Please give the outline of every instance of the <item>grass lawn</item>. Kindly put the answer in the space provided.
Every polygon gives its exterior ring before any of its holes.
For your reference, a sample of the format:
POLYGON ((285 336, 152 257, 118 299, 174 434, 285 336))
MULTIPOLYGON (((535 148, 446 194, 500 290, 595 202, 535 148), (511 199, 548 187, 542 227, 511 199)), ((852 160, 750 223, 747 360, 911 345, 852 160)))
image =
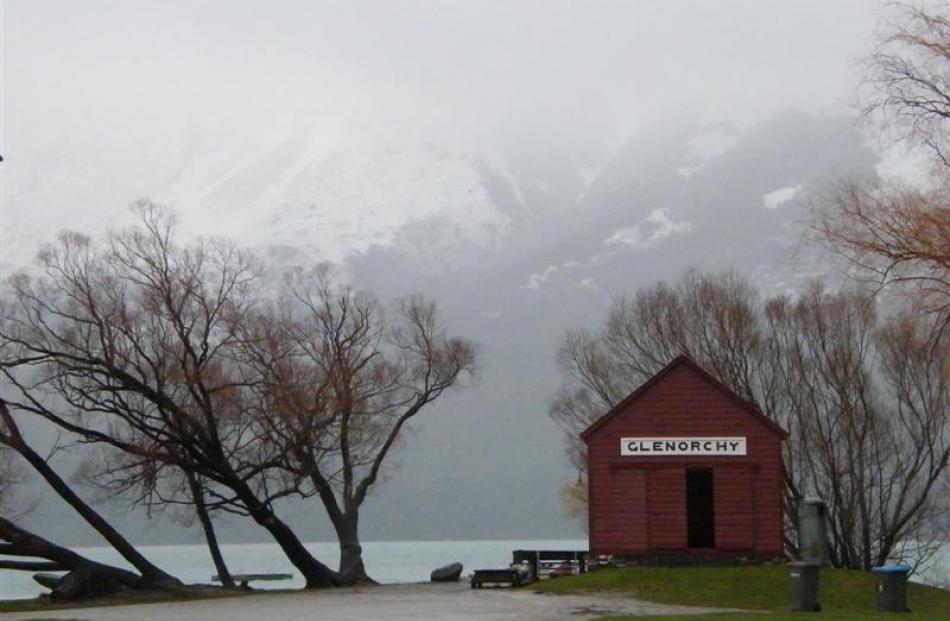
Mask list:
POLYGON ((693 615, 659 616, 639 616, 603 617, 592 621, 804 621, 808 619, 815 621, 864 621, 868 620, 881 621, 891 621, 905 619, 916 621, 920 620, 929 621, 946 621, 950 613, 913 613, 902 615, 896 615, 892 613, 851 613, 835 612, 803 613, 781 612, 769 612, 765 613, 748 613, 693 615))
MULTIPOLYGON (((908 590, 908 606, 913 613, 899 616, 876 612, 874 577, 868 572, 822 569, 819 587, 819 600, 824 608, 821 613, 791 613, 787 611, 788 578, 785 566, 756 566, 752 567, 688 568, 648 568, 604 569, 579 576, 565 577, 533 584, 527 588, 548 593, 573 593, 597 591, 624 593, 640 599, 661 603, 732 608, 754 611, 769 611, 768 614, 727 614, 654 618, 674 621, 679 619, 721 621, 764 619, 775 621, 807 618, 833 620, 904 618, 925 621, 950 620, 950 591, 911 583, 908 590)), ((614 620, 635 618, 614 616, 614 620)))

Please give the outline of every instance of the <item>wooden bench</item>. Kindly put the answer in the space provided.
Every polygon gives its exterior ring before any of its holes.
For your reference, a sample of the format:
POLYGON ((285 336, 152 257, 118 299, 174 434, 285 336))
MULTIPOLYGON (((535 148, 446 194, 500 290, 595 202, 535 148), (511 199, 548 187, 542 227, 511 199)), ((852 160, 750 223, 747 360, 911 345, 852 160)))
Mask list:
MULTIPOLYGON (((293 578, 293 574, 285 573, 260 573, 258 574, 232 574, 231 577, 234 582, 240 584, 240 588, 245 590, 249 589, 249 582, 254 581, 265 581, 288 580, 293 578)), ((220 575, 213 575, 211 579, 214 582, 221 582, 220 575)))
POLYGON ((589 551, 561 550, 513 550, 512 555, 512 565, 530 564, 532 578, 537 580, 544 576, 551 576, 562 575, 568 567, 571 573, 586 573, 589 557, 589 551))
POLYGON ((522 582, 521 575, 517 569, 481 569, 475 570, 471 578, 471 589, 482 588, 485 583, 498 585, 502 585, 506 584, 514 587, 521 586, 522 582))

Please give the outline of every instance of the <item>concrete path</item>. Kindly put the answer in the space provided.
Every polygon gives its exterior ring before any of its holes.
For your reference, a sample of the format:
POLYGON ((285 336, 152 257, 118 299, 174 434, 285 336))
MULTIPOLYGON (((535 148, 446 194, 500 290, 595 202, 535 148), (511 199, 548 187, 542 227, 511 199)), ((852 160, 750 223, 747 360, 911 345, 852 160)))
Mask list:
POLYGON ((4 614, 4 621, 18 621, 28 619, 80 619, 92 621, 313 621, 406 621, 424 619, 443 621, 530 621, 584 620, 606 615, 695 614, 722 611, 722 609, 676 606, 650 603, 613 595, 553 595, 501 588, 473 590, 465 583, 452 584, 428 584, 396 585, 286 594, 265 594, 200 601, 4 614))

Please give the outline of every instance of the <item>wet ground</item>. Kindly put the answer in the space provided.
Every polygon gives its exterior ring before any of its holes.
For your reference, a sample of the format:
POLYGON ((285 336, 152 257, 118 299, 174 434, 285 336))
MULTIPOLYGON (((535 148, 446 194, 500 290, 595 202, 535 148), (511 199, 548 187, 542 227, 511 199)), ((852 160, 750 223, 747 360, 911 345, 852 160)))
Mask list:
POLYGON ((656 604, 608 594, 576 595, 539 594, 523 589, 515 590, 504 588, 471 590, 466 582, 448 584, 393 585, 325 591, 258 595, 221 599, 10 614, 4 614, 4 621, 42 618, 47 619, 81 619, 93 621, 300 621, 318 619, 322 621, 405 621, 423 619, 446 621, 550 621, 570 619, 580 621, 606 615, 646 615, 704 613, 717 609, 656 604))

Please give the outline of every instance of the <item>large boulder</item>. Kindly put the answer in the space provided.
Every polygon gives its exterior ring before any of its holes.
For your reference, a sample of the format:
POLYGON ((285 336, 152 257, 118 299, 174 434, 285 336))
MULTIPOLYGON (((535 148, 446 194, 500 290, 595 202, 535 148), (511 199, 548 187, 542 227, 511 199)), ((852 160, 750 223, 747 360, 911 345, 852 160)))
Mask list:
POLYGON ((430 578, 432 582, 455 582, 459 581, 463 568, 462 564, 457 562, 432 570, 430 578))

